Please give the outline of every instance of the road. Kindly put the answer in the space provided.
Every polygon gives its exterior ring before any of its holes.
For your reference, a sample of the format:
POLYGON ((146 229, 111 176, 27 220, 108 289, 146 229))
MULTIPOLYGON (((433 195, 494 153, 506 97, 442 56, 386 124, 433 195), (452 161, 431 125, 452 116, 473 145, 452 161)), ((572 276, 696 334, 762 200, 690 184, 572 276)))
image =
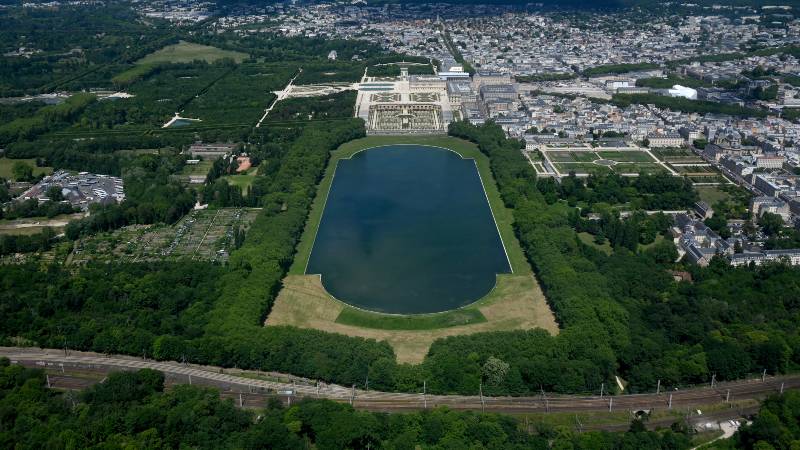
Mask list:
POLYGON ((259 128, 262 123, 277 103, 285 98, 291 90, 294 80, 301 74, 303 69, 299 67, 297 74, 291 79, 283 90, 275 92, 277 96, 273 102, 266 108, 263 115, 254 127, 259 128))
POLYGON ((361 389, 317 382, 281 374, 267 374, 272 379, 264 379, 263 373, 166 361, 145 360, 119 355, 108 356, 94 353, 72 351, 65 355, 64 350, 8 347, 0 347, 0 355, 26 366, 48 368, 52 372, 64 372, 64 382, 76 385, 60 387, 80 389, 100 380, 100 374, 93 380, 76 380, 72 377, 66 377, 66 372, 80 371, 104 374, 115 371, 148 368, 165 372, 168 384, 190 383, 218 387, 224 396, 241 397, 242 406, 258 406, 264 402, 266 397, 277 395, 288 399, 299 397, 323 398, 350 403, 359 408, 376 411, 408 411, 439 406, 460 410, 480 410, 509 413, 617 411, 665 409, 687 410, 699 406, 762 398, 785 389, 800 389, 800 375, 793 375, 719 383, 714 387, 707 386, 655 394, 634 394, 611 396, 580 396, 545 394, 532 397, 499 397, 452 395, 426 395, 422 393, 395 393, 361 389), (263 379, 255 379, 260 373, 263 379))

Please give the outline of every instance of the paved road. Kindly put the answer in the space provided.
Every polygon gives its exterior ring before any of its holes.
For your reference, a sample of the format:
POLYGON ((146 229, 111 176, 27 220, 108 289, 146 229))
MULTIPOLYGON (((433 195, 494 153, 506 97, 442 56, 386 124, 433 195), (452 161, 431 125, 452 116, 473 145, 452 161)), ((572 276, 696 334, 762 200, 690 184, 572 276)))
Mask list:
MULTIPOLYGON (((257 373, 216 367, 185 364, 176 362, 144 360, 120 355, 108 356, 85 352, 71 352, 66 356, 63 350, 7 347, 0 347, 0 355, 27 366, 36 366, 58 371, 68 369, 103 374, 119 370, 154 369, 165 373, 168 384, 190 383, 218 387, 223 395, 248 401, 246 406, 258 406, 269 396, 277 395, 289 399, 299 397, 325 398, 342 402, 349 402, 360 408, 378 411, 407 411, 445 405, 453 409, 466 410, 481 410, 510 413, 551 412, 627 411, 631 410, 674 409, 685 410, 702 405, 719 404, 749 399, 759 399, 783 389, 800 389, 800 375, 772 377, 717 384, 714 388, 708 386, 655 394, 635 394, 612 396, 573 396, 548 394, 532 397, 491 397, 452 395, 424 395, 420 393, 394 393, 359 389, 332 384, 318 383, 285 375, 280 376, 294 381, 277 381, 249 378, 257 373)), ((81 389, 92 382, 72 379, 76 386, 60 386, 81 389)), ((50 381, 58 385, 58 377, 50 381)))

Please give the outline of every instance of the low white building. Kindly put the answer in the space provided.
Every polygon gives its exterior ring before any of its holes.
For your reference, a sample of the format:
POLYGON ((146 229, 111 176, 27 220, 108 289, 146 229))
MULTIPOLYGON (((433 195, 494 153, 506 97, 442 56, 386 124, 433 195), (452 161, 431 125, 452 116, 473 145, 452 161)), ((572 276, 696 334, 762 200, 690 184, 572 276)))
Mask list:
POLYGON ((673 97, 679 97, 686 98, 692 100, 697 100, 697 90, 687 87, 679 85, 675 85, 670 89, 668 91, 669 95, 673 97))

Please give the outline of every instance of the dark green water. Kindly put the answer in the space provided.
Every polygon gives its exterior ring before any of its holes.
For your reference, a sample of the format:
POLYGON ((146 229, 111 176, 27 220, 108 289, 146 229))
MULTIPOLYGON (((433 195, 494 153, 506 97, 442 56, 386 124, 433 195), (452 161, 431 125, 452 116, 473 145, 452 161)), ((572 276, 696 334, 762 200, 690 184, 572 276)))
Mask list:
POLYGON ((357 307, 380 312, 406 314, 440 312, 460 307, 478 300, 494 287, 497 273, 510 273, 510 268, 473 159, 463 159, 454 152, 434 147, 411 145, 381 146, 360 152, 349 160, 339 160, 306 273, 321 274, 324 287, 336 298, 357 307))

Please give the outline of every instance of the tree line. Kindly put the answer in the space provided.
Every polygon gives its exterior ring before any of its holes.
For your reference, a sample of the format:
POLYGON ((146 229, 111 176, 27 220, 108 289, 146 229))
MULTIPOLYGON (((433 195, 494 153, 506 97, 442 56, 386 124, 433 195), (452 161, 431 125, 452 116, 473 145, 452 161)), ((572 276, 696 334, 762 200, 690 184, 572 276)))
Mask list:
POLYGON ((399 414, 377 413, 355 410, 352 406, 327 400, 302 399, 288 407, 275 397, 270 400, 266 408, 250 411, 236 408, 232 400, 221 400, 218 390, 183 384, 166 391, 163 373, 148 369, 110 374, 105 380, 79 393, 61 393, 48 389, 44 371, 10 364, 8 359, 0 357, 0 408, 4 413, 0 418, 0 445, 6 448, 30 449, 49 448, 150 448, 255 449, 259 448, 340 450, 369 448, 393 450, 425 448, 538 449, 562 448, 587 449, 689 449, 692 433, 678 423, 670 429, 647 431, 640 423, 634 422, 627 433, 591 432, 580 434, 539 422, 526 429, 520 419, 505 415, 454 411, 442 407, 424 411, 399 414))
MULTIPOLYGON (((695 432, 680 419, 668 427, 647 431, 647 415, 632 419, 627 430, 620 432, 594 431, 578 433, 569 428, 534 419, 532 423, 510 415, 453 411, 443 407, 401 414, 377 413, 355 410, 352 406, 327 400, 301 399, 286 407, 276 396, 270 399, 266 407, 255 411, 236 408, 232 399, 221 400, 218 390, 183 384, 166 391, 164 374, 150 369, 112 373, 104 381, 79 392, 48 389, 45 371, 11 364, 7 358, 0 358, 0 435, 0 446, 19 449, 60 448, 175 448, 184 447, 218 449, 230 448, 319 449, 373 448, 390 450, 455 448, 512 449, 638 450, 653 449, 685 450, 694 446, 695 432)), ((794 448, 800 440, 800 394, 794 390, 765 399, 753 421, 744 425, 730 438, 716 441, 713 448, 759 450, 794 448)))
POLYGON ((766 110, 750 108, 732 104, 726 104, 712 101, 698 100, 690 100, 685 98, 675 97, 671 97, 655 94, 614 94, 610 103, 623 108, 634 104, 652 104, 660 108, 689 113, 714 114, 722 114, 740 117, 766 117, 768 113, 766 110))

